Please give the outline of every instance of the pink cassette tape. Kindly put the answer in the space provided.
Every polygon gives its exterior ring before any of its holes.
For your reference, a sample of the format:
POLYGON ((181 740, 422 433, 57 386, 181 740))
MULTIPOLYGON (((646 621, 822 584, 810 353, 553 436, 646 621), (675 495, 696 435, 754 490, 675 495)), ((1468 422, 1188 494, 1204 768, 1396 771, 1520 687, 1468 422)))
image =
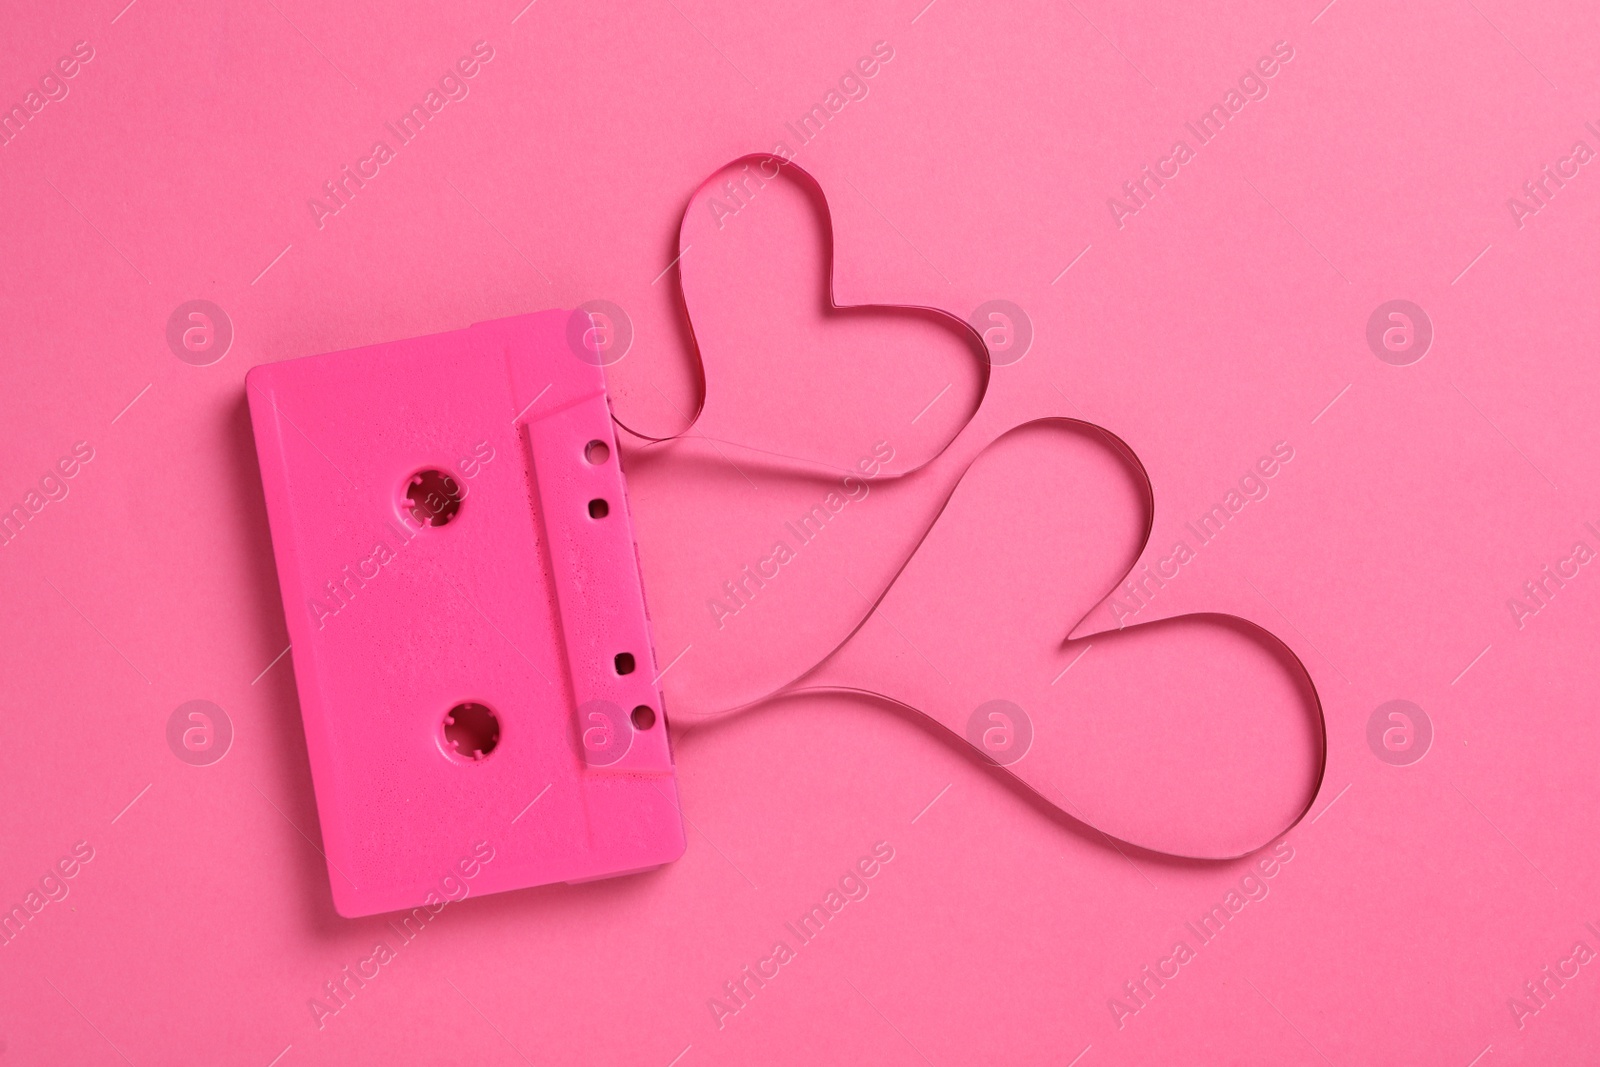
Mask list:
POLYGON ((567 341, 570 312, 550 311, 479 324, 464 330, 255 367, 246 382, 335 908, 350 917, 433 903, 457 896, 648 870, 678 857, 686 844, 632 527, 601 369, 567 341))

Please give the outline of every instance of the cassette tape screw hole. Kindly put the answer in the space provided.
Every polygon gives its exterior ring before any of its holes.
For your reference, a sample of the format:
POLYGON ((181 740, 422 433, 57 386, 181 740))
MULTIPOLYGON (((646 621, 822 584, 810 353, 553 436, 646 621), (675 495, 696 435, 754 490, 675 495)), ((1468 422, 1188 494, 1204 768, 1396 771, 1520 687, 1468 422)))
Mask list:
POLYGON ((405 495, 410 504, 410 514, 419 525, 440 527, 449 524, 460 511, 463 494, 459 483, 449 475, 436 469, 426 469, 412 476, 407 486, 405 495))
POLYGON ((600 465, 606 463, 610 457, 610 448, 605 442, 598 440, 592 440, 584 448, 584 459, 591 465, 600 465))
POLYGON ((600 498, 592 499, 588 504, 588 512, 591 518, 596 519, 601 519, 606 517, 609 513, 609 505, 607 501, 600 498))
POLYGON ((648 730, 655 724, 656 715, 653 709, 647 705, 639 705, 634 708, 630 717, 635 730, 644 731, 648 730))
POLYGON ((625 652, 617 654, 614 658, 614 664, 615 670, 618 675, 626 675, 632 673, 636 665, 635 657, 630 653, 625 652))
POLYGON ((453 706, 444 718, 443 729, 446 751, 462 761, 475 762, 486 758, 498 745, 500 730, 499 722, 493 711, 483 704, 468 702, 453 706))

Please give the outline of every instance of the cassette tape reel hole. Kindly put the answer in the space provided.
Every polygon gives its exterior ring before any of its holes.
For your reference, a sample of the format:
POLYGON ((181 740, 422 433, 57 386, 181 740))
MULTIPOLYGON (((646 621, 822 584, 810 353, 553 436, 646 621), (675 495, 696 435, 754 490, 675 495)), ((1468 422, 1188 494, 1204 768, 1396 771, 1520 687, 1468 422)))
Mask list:
POLYGON ((441 726, 444 752, 461 762, 475 763, 489 756, 498 746, 500 735, 500 725, 496 716, 490 708, 480 703, 464 702, 451 708, 444 718, 441 726))
POLYGON ((442 527, 454 520, 459 513, 464 495, 461 485, 455 478, 439 470, 430 468, 420 471, 411 477, 405 488, 406 509, 414 521, 420 526, 442 527))

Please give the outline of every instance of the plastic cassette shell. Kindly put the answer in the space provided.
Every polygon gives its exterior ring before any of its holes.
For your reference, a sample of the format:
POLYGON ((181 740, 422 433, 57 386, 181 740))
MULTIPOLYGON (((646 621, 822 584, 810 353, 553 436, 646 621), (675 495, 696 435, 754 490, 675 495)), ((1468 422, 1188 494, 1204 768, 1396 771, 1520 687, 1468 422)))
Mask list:
POLYGON ((549 311, 473 325, 469 329, 255 367, 246 383, 334 904, 342 916, 360 916, 551 882, 577 882, 656 867, 681 855, 685 842, 656 662, 602 369, 568 344, 569 311, 549 311), (468 702, 488 707, 498 724, 498 741, 481 759, 452 747, 442 724, 452 708, 468 702), (419 473, 448 475, 459 508, 444 525, 430 525, 407 492, 419 473))

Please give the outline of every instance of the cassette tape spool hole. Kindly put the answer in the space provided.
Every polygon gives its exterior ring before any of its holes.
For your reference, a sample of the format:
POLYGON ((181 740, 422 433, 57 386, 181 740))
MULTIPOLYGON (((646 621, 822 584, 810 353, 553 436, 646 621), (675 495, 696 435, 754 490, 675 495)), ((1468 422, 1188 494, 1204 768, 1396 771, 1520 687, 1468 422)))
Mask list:
POLYGON ((446 753, 459 761, 473 763, 483 760, 497 748, 500 735, 500 725, 494 712, 488 706, 475 702, 466 702, 455 705, 447 712, 441 724, 443 747, 446 753))
POLYGON ((405 488, 406 507, 412 519, 420 526, 442 527, 454 520, 460 510, 464 494, 459 481, 440 470, 430 468, 418 472, 410 478, 405 488))

